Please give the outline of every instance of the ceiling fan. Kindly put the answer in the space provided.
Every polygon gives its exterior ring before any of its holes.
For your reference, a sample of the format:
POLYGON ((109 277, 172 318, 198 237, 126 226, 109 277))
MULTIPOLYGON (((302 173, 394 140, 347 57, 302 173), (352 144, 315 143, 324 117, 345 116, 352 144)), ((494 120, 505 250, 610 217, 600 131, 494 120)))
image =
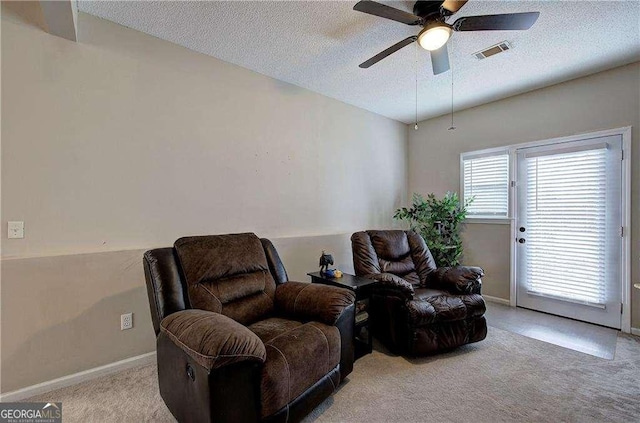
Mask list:
POLYGON ((457 12, 466 4, 468 0, 417 1, 413 8, 413 14, 383 4, 368 0, 361 0, 352 8, 357 11, 389 19, 412 26, 422 26, 423 28, 418 35, 411 36, 395 44, 359 65, 360 68, 367 68, 415 41, 422 47, 430 51, 433 70, 435 75, 445 72, 450 69, 447 42, 453 31, 527 30, 535 23, 539 16, 539 12, 531 12, 493 15, 470 16, 459 18, 451 24, 446 23, 446 19, 457 12))

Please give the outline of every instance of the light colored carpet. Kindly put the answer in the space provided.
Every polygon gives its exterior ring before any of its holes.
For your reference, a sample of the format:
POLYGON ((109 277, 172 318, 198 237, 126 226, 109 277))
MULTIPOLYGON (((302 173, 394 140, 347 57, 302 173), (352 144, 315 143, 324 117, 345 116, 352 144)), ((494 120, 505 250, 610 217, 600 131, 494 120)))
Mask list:
MULTIPOLYGON (((618 337, 615 360, 602 359, 490 327, 486 341, 460 348, 450 353, 424 359, 408 359, 377 350, 357 361, 353 372, 335 394, 307 416, 306 422, 499 422, 516 421, 539 422, 640 422, 640 338, 622 335, 618 337)), ((155 365, 149 365, 56 391, 30 399, 36 401, 62 401, 64 422, 174 422, 158 393, 155 365)))

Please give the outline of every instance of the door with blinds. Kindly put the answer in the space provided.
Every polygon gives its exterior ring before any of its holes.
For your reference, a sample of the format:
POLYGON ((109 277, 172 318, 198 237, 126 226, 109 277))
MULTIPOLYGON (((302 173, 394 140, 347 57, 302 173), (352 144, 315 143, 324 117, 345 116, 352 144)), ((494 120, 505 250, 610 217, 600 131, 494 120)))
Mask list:
POLYGON ((517 150, 516 249, 517 305, 532 309, 619 329, 621 325, 622 273, 622 210, 621 206, 622 164, 622 136, 610 136, 546 146, 517 150))

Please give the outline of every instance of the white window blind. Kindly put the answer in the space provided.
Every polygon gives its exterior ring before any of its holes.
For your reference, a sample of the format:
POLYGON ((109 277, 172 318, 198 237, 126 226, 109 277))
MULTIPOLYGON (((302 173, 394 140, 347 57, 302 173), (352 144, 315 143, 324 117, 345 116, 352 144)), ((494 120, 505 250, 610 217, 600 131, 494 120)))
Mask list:
POLYGON ((474 198, 468 209, 467 216, 507 217, 508 213, 509 175, 509 157, 507 153, 495 155, 463 158, 464 201, 474 198))
POLYGON ((606 287, 605 282, 606 274, 605 255, 607 239, 607 148, 601 148, 535 157, 526 157, 526 238, 527 246, 526 275, 529 292, 595 304, 605 303, 606 287))

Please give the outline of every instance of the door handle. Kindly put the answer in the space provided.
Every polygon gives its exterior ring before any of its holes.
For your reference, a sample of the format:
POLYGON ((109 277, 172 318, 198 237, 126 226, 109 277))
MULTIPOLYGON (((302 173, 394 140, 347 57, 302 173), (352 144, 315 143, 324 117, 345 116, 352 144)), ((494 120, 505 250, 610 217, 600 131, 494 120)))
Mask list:
POLYGON ((523 238, 519 238, 518 241, 520 244, 523 244, 527 241, 523 238))
POLYGON ((525 230, 525 227, 520 227, 519 230, 521 232, 525 232, 526 228, 525 230))

